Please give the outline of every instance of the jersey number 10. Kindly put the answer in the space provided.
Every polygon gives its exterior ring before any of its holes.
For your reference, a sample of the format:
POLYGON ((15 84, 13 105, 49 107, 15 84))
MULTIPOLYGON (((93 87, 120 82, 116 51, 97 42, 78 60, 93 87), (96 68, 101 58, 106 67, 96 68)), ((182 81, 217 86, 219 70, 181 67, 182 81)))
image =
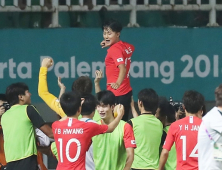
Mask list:
MULTIPOLYGON (((67 143, 65 148, 67 149, 65 151, 66 157, 68 160, 68 161, 73 162, 77 161, 80 155, 81 148, 81 144, 79 140, 74 138, 70 139, 67 143), (77 144, 77 152, 74 158, 71 158, 69 153, 70 151, 70 146, 72 142, 73 144, 73 142, 77 144)), ((59 138, 58 140, 59 144, 60 154, 60 161, 63 162, 63 142, 62 138, 59 138)))
MULTIPOLYGON (((186 161, 187 156, 186 153, 186 147, 187 141, 186 140, 186 136, 181 136, 180 139, 182 139, 182 155, 183 161, 186 161)), ((198 157, 198 154, 196 154, 197 150, 198 149, 197 144, 196 145, 190 154, 189 157, 198 157)))

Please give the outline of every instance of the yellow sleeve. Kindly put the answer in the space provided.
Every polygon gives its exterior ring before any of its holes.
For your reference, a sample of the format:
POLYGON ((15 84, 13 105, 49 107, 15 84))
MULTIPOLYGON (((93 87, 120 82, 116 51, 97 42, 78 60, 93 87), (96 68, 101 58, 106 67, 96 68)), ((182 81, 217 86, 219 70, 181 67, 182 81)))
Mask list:
POLYGON ((49 93, 48 89, 47 80, 47 68, 45 67, 41 67, 40 70, 39 75, 38 92, 39 95, 48 106, 59 115, 62 117, 66 116, 60 105, 60 103, 57 97, 56 98, 53 94, 49 93))

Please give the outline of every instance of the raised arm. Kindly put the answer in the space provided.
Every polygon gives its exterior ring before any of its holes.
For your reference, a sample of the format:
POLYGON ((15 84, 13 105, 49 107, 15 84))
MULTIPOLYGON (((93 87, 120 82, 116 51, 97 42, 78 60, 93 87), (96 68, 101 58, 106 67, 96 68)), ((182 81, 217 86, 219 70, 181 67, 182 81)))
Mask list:
POLYGON ((66 89, 65 85, 61 82, 61 77, 58 77, 58 86, 60 87, 60 91, 59 98, 58 97, 59 101, 63 93, 65 93, 65 89, 66 89))
POLYGON ((133 95, 131 98, 131 108, 132 114, 134 118, 139 116, 138 115, 138 114, 135 108, 134 104, 133 95))
POLYGON ((95 86, 95 93, 97 93, 101 91, 100 85, 100 81, 102 78, 102 74, 103 76, 102 70, 97 70, 96 69, 94 82, 95 86))
POLYGON ((48 89, 47 78, 47 71, 49 67, 51 67, 53 62, 52 59, 48 58, 44 58, 46 59, 43 59, 40 70, 39 75, 38 92, 39 95, 48 106, 59 115, 62 117, 66 116, 60 105, 58 98, 53 95, 54 94, 49 93, 48 89))

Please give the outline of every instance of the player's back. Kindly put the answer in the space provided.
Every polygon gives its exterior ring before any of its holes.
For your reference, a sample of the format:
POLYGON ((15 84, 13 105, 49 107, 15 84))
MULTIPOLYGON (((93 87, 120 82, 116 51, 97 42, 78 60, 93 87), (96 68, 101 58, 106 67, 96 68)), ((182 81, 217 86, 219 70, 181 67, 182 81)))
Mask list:
POLYGON ((135 118, 131 119, 136 142, 137 143, 137 147, 134 152, 134 160, 132 166, 132 168, 137 169, 139 168, 144 169, 156 169, 158 168, 159 160, 159 147, 163 130, 163 126, 162 124, 154 115, 150 114, 141 114, 141 115, 135 118))
POLYGON ((198 170, 198 160, 197 141, 198 131, 202 120, 199 118, 195 116, 188 116, 184 118, 173 123, 170 127, 165 144, 164 143, 164 148, 167 149, 167 146, 169 142, 170 144, 170 140, 174 140, 176 145, 177 157, 177 170, 198 170), (171 139, 169 139, 170 137, 171 135, 171 139))
POLYGON ((80 121, 76 119, 69 118, 63 121, 57 121, 53 123, 52 127, 56 144, 56 146, 58 150, 58 156, 59 162, 58 160, 57 170, 67 170, 72 169, 85 170, 85 163, 86 151, 88 150, 91 143, 91 138, 96 135, 103 133, 107 131, 108 126, 104 125, 98 125, 95 123, 86 122, 80 121))

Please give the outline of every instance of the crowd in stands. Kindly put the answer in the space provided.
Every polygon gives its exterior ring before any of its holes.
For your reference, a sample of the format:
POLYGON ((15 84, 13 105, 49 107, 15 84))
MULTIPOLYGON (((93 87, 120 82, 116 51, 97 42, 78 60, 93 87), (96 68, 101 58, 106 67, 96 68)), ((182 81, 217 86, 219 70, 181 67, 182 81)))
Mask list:
MULTIPOLYGON (((202 10, 194 11, 137 11, 137 23, 142 27, 170 27, 174 26, 195 27, 206 27, 209 22, 209 11, 200 11, 202 10)), ((59 17, 60 19, 59 23, 61 27, 101 27, 104 20, 111 17, 118 17, 125 27, 129 22, 129 17, 130 11, 108 11, 105 5, 105 1, 103 0, 97 0, 97 5, 104 5, 99 11, 92 12, 93 7, 92 0, 84 0, 84 5, 88 6, 88 12, 80 12, 76 11, 64 12, 59 13, 59 17)), ((26 12, 2 12, 0 15, 0 28, 47 28, 50 26, 52 17, 50 13, 26 12)), ((18 0, 18 7, 23 10, 27 7, 26 0, 18 0)), ((45 0, 44 4, 46 8, 51 9, 52 7, 52 0, 45 0)), ((217 23, 222 26, 222 21, 220 15, 221 11, 217 11, 217 23)), ((79 5, 78 0, 71 0, 71 5, 79 5)), ((196 0, 188 0, 188 4, 192 5, 197 3, 196 0)), ((13 5, 13 0, 6 0, 6 5, 13 5)), ((32 0, 32 5, 39 5, 39 0, 32 0)), ((59 5, 66 5, 66 0, 59 0, 59 5)), ((118 4, 118 0, 110 0, 110 4, 118 4)), ((144 4, 144 0, 136 0, 138 5, 144 4)), ((175 0, 175 4, 183 4, 183 0, 175 0)), ((201 4, 209 4, 209 0, 201 0, 201 4)), ((152 5, 158 2, 155 0, 149 0, 149 3, 152 5)), ((168 0, 162 0, 162 4, 168 4, 171 2, 168 0)), ((128 0, 123 0, 123 5, 131 2, 128 0)), ((217 0, 218 5, 222 3, 221 0, 217 0)))

